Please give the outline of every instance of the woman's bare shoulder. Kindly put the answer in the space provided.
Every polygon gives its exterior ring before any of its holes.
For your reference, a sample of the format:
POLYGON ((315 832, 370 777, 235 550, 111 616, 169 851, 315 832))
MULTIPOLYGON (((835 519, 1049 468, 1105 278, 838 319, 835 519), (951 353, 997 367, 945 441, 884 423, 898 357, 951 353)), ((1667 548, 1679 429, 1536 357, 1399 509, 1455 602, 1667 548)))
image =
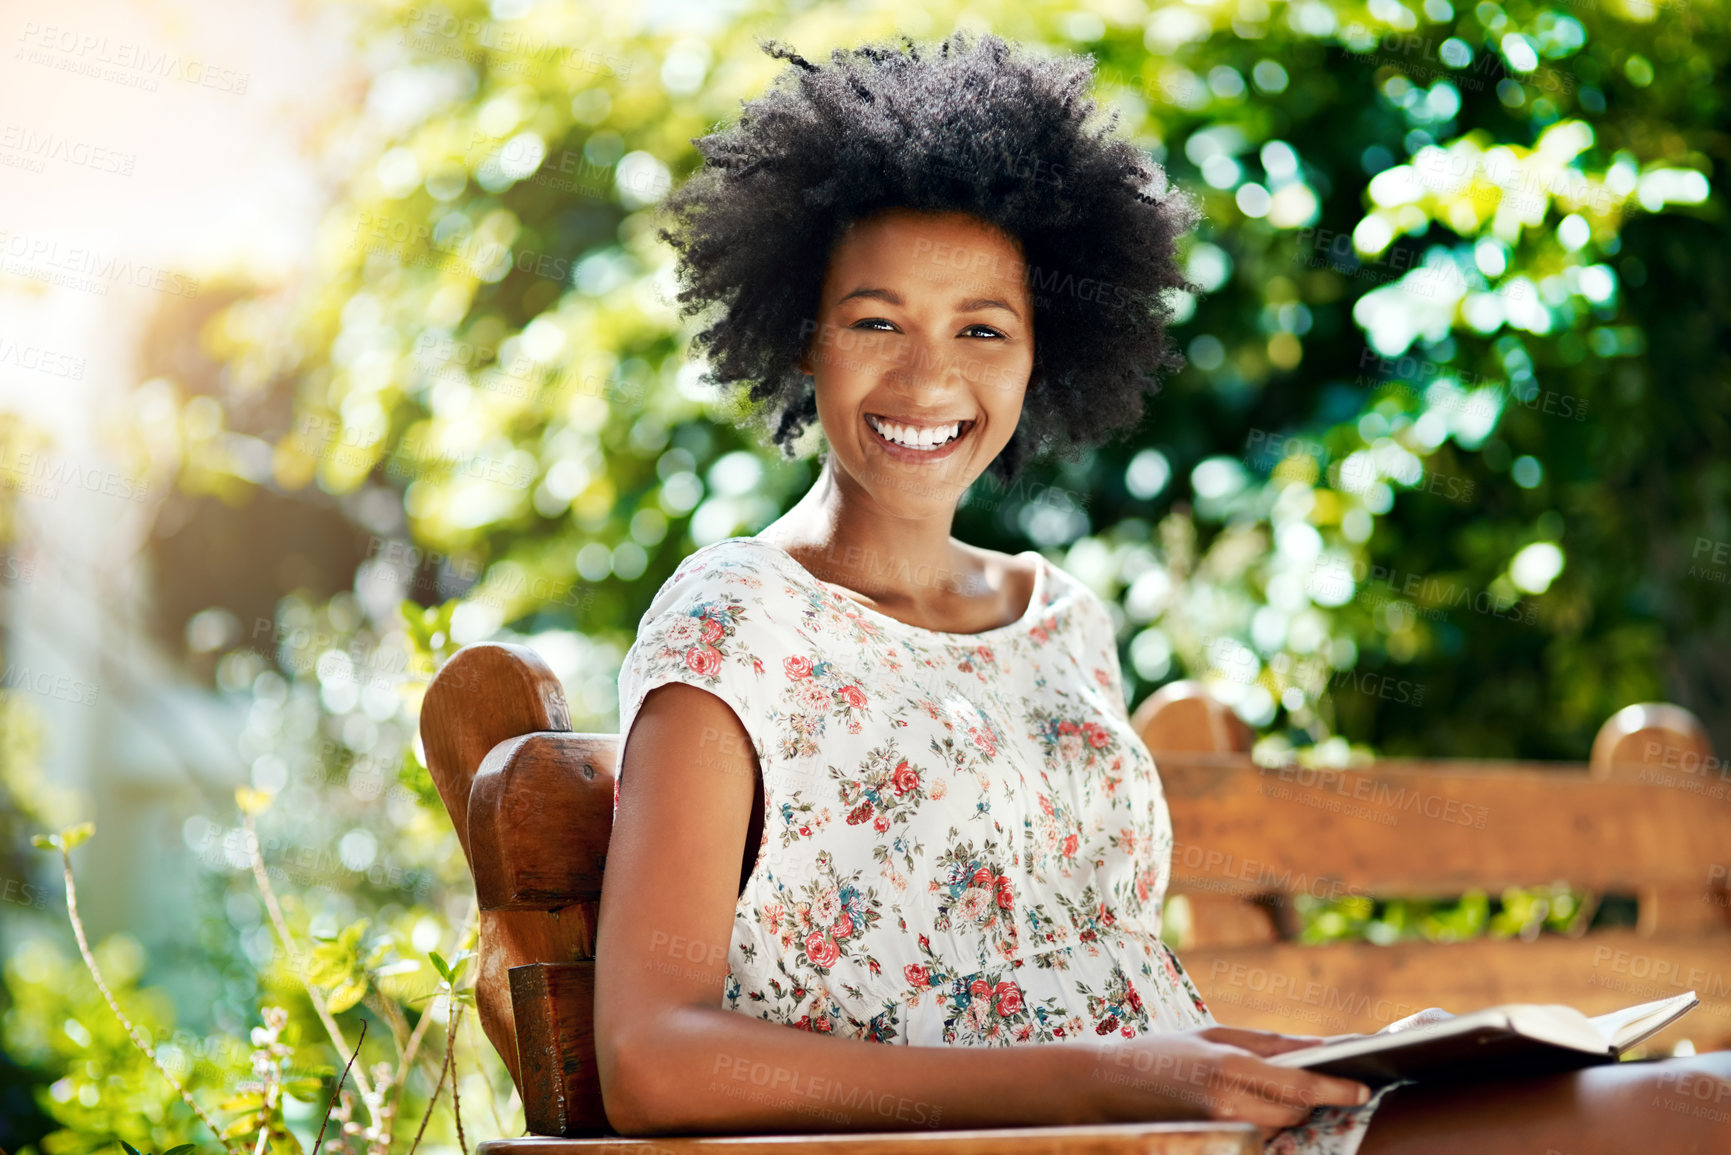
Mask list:
POLYGON ((1006 602, 1013 606, 1026 606, 1032 596, 1041 562, 1040 558, 1008 554, 958 541, 957 545, 976 566, 975 572, 982 576, 984 587, 1004 591, 1006 602))

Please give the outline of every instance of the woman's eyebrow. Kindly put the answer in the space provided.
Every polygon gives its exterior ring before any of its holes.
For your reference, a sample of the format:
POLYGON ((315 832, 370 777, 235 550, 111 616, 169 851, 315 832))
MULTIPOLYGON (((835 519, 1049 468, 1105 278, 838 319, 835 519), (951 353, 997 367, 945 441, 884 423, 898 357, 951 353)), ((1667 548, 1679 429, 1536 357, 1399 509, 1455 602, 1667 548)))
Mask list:
MULTIPOLYGON (((993 297, 977 297, 964 300, 957 304, 957 312, 969 312, 990 308, 997 308, 1008 312, 1019 321, 1022 317, 1018 310, 1002 299, 993 297)), ((838 299, 838 305, 852 299, 861 298, 877 299, 893 305, 901 306, 905 302, 894 290, 877 287, 859 287, 838 299)))
POLYGON ((997 308, 1007 311, 1019 321, 1021 317, 1019 311, 1006 302, 999 298, 979 297, 966 300, 959 303, 957 311, 968 312, 989 308, 997 308))

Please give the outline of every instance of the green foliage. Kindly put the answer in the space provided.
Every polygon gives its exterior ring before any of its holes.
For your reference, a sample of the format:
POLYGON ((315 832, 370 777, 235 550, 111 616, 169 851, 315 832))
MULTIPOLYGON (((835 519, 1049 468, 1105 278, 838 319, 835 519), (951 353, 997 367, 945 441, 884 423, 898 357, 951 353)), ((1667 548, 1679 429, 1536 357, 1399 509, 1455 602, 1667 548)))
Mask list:
MULTIPOLYGON (((79 960, 44 938, 30 938, 16 946, 5 963, 5 983, 12 1005, 0 1027, 5 1050, 19 1061, 60 1072, 56 1080, 38 1095, 39 1106, 63 1128, 42 1140, 42 1155, 111 1155, 116 1140, 153 1151, 211 1137, 113 1017, 79 960)), ((164 1063, 200 1102, 213 1103, 251 1073, 250 1055, 243 1041, 218 1035, 206 1037, 175 1030, 175 1010, 162 993, 137 986, 145 960, 137 941, 126 935, 114 935, 92 948, 105 976, 126 1014, 151 1037, 164 1063)))
MULTIPOLYGON (((197 1150, 194 1144, 183 1144, 166 1150, 162 1155, 189 1155, 197 1150)), ((121 1145, 129 1155, 142 1155, 139 1151, 130 1144, 121 1139, 121 1145)))
POLYGON ((1530 939, 1546 931, 1571 935, 1585 933, 1596 903, 1560 883, 1547 888, 1507 888, 1496 901, 1477 888, 1458 898, 1431 900, 1407 899, 1373 899, 1362 895, 1329 900, 1301 894, 1294 899, 1303 924, 1300 942, 1311 943, 1362 940, 1382 944, 1404 941, 1456 942, 1481 937, 1500 939, 1519 937, 1530 939))

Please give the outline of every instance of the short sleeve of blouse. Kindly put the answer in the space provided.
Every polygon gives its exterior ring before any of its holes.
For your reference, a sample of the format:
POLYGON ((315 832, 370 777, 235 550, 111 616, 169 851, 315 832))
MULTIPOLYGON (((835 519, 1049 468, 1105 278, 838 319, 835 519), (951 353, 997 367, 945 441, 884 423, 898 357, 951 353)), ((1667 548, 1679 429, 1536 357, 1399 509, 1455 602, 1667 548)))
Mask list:
POLYGON ((647 694, 661 685, 678 682, 704 689, 722 699, 738 715, 762 764, 772 746, 764 710, 769 671, 778 667, 789 644, 789 629, 773 616, 774 595, 782 589, 780 579, 757 548, 730 539, 691 553, 660 589, 639 624, 636 637, 621 664, 618 686, 620 740, 624 742, 647 694))
POLYGON ((1077 583, 1082 592, 1084 626, 1081 632, 1083 652, 1080 658, 1084 673, 1098 686, 1114 711, 1122 718, 1129 718, 1116 637, 1117 624, 1107 603, 1090 589, 1077 583))

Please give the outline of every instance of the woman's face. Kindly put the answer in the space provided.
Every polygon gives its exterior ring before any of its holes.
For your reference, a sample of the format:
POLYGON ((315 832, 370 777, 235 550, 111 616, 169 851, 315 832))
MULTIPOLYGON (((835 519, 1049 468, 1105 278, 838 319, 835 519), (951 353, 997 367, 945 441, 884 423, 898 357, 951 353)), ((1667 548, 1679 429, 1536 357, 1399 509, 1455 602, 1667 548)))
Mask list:
POLYGON ((949 517, 965 491, 1007 444, 1017 426, 1034 362, 1033 312, 1019 243, 972 215, 893 209, 855 223, 834 247, 820 295, 818 312, 801 369, 814 375, 818 414, 828 441, 832 467, 857 483, 885 513, 904 518, 949 517))

